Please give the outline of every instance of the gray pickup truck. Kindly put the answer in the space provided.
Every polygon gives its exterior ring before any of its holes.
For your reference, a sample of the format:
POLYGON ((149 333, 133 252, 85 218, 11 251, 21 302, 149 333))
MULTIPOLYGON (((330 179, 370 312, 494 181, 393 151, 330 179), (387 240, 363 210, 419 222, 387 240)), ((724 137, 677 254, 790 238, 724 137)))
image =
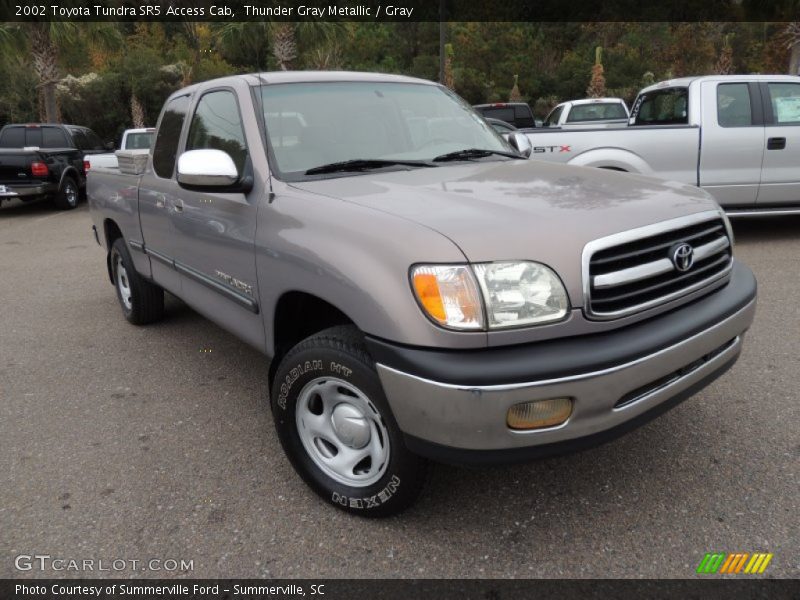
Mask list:
POLYGON ((692 184, 710 192, 731 217, 782 215, 800 212, 800 77, 784 75, 714 75, 664 81, 641 90, 632 107, 628 126, 606 129, 541 129, 527 133, 534 147, 533 156, 542 160, 637 173, 692 184))
POLYGON ((95 238, 106 249, 108 274, 127 320, 141 326, 164 316, 164 289, 267 355, 274 427, 297 473, 329 503, 364 516, 384 516, 400 511, 416 500, 425 479, 428 459, 463 464, 507 463, 574 450, 606 441, 657 416, 710 383, 736 362, 755 311, 756 283, 751 271, 732 256, 733 237, 727 218, 708 193, 695 187, 633 175, 532 161, 522 157, 524 134, 512 134, 513 148, 462 100, 442 86, 413 78, 365 73, 285 72, 235 76, 194 85, 173 94, 164 106, 146 166, 129 170, 91 169, 87 181, 95 238))

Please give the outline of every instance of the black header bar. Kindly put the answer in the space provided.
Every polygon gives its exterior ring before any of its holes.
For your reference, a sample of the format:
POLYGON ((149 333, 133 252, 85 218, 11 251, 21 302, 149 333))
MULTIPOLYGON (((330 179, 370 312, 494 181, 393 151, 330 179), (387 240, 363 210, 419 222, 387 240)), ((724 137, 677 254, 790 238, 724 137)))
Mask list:
POLYGON ((600 2, 566 2, 562 0, 383 0, 249 0, 42 0, 36 3, 29 0, 4 0, 0 5, 0 21, 66 21, 81 22, 104 21, 134 22, 143 21, 283 21, 436 22, 440 21, 513 22, 678 21, 739 21, 782 22, 800 20, 800 0, 673 0, 657 2, 645 2, 641 0, 604 0, 600 2))

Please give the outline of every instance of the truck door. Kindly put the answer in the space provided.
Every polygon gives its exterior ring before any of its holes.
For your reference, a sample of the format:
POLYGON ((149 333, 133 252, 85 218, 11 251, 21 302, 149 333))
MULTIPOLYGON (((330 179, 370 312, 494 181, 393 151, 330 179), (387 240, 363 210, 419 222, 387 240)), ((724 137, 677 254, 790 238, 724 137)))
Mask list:
MULTIPOLYGON (((255 346, 263 349, 264 331, 259 310, 254 247, 258 205, 266 190, 259 180, 248 193, 211 191, 181 188, 176 193, 179 197, 173 219, 176 248, 175 265, 181 276, 182 298, 197 310, 255 346)), ((261 148, 258 124, 254 122, 245 127, 236 93, 229 88, 207 90, 197 98, 182 151, 209 149, 222 150, 231 156, 240 175, 252 172, 250 148, 261 148)), ((245 85, 241 97, 249 99, 249 88, 245 85)))
POLYGON ((765 107, 766 139, 761 184, 757 203, 760 208, 773 205, 800 204, 800 83, 790 82, 770 82, 760 84, 765 107))
POLYGON ((190 102, 190 95, 181 95, 168 101, 158 126, 156 139, 154 143, 151 169, 142 176, 139 191, 139 212, 143 239, 138 241, 144 243, 144 249, 150 260, 153 279, 160 285, 176 295, 180 295, 180 279, 174 265, 176 246, 172 220, 177 204, 175 173, 178 149, 190 102))
POLYGON ((761 168, 764 151, 764 123, 761 96, 757 83, 704 81, 701 89, 702 119, 699 174, 700 185, 714 196, 720 204, 727 207, 738 206, 754 206, 757 197, 761 178, 761 168))

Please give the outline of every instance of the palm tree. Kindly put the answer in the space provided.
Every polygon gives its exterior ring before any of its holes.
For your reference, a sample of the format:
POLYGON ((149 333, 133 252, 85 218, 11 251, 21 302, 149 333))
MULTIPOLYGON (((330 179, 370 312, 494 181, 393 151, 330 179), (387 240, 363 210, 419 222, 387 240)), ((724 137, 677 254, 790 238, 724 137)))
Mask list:
POLYGON ((38 85, 43 103, 45 122, 61 122, 60 110, 56 95, 56 85, 61 80, 58 62, 60 44, 74 43, 77 36, 77 28, 74 23, 66 22, 37 22, 24 24, 28 28, 29 50, 32 59, 33 67, 39 81, 38 85))
POLYGON ((330 43, 344 28, 343 24, 338 22, 321 23, 317 22, 273 22, 265 21, 253 23, 234 22, 223 25, 220 30, 220 37, 223 42, 231 44, 247 44, 256 48, 260 48, 260 44, 267 39, 271 42, 271 49, 278 66, 282 70, 291 70, 294 66, 299 54, 300 40, 313 38, 316 43, 330 43))
POLYGON ((83 35, 90 44, 110 44, 119 39, 119 31, 112 23, 93 23, 80 28, 74 22, 26 22, 28 23, 4 24, 0 27, 0 43, 4 50, 19 48, 19 44, 26 43, 33 70, 38 81, 37 86, 41 104, 42 117, 47 122, 60 122, 60 111, 55 87, 61 79, 59 64, 59 56, 62 49, 77 42, 83 35))
POLYGON ((297 58, 297 47, 295 27, 293 23, 288 23, 282 22, 275 25, 273 29, 273 43, 272 41, 273 54, 278 63, 281 70, 285 71, 291 69, 293 61, 297 58))
POLYGON ((789 74, 794 75, 800 74, 800 21, 796 21, 788 24, 783 33, 783 37, 785 38, 787 47, 791 53, 790 57, 789 74))

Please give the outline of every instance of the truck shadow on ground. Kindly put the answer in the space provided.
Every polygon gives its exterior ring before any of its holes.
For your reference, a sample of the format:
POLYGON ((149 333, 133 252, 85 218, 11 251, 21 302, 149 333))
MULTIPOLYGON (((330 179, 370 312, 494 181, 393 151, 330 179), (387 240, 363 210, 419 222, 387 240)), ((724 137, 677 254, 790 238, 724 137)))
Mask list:
MULTIPOLYGON (((45 200, 38 200, 23 202, 19 200, 4 200, 0 205, 0 219, 13 218, 23 218, 28 217, 53 215, 63 213, 54 207, 52 202, 45 200)), ((86 206, 85 200, 78 204, 78 209, 86 206)))
POLYGON ((800 215, 788 215, 790 216, 735 219, 731 220, 736 242, 753 242, 797 239, 800 235, 800 215))
MULTIPOLYGON (((539 527, 579 522, 587 529, 613 526, 608 520, 616 515, 640 511, 643 519, 665 505, 684 503, 686 490, 676 485, 671 475, 691 451, 673 432, 683 427, 686 416, 677 409, 648 425, 617 440, 579 452, 508 466, 469 468, 436 464, 428 487, 417 508, 412 510, 413 518, 428 521, 450 522, 458 527, 497 528, 518 526, 525 521, 539 527), (485 512, 490 505, 494 511, 490 517, 485 512)), ((695 440, 698 450, 704 446, 701 437, 695 440)))

